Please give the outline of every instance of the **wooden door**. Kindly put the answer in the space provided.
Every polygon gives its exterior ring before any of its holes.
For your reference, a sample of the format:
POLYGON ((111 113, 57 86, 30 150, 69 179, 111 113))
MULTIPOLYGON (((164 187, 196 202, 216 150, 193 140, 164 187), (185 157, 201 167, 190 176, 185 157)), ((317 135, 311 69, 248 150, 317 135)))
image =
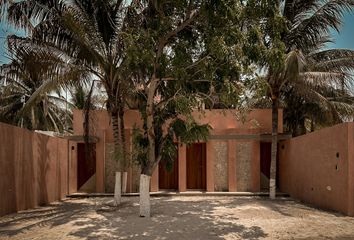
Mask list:
POLYGON ((178 188, 178 155, 176 159, 172 164, 173 164, 171 168, 171 166, 167 167, 167 162, 161 160, 159 164, 159 189, 168 190, 177 190, 178 188))
POLYGON ((188 147, 186 152, 187 156, 186 155, 187 163, 187 189, 192 189, 205 190, 206 188, 206 144, 204 143, 195 143, 188 147))
MULTIPOLYGON (((270 178, 270 174, 271 156, 271 142, 261 142, 260 145, 260 163, 261 173, 269 179, 270 178)), ((276 182, 277 186, 279 186, 279 150, 280 152, 279 143, 278 145, 277 157, 276 164, 277 171, 276 182)))
POLYGON ((269 180, 270 176, 270 172, 271 156, 271 143, 269 142, 261 142, 260 145, 260 155, 261 169, 261 173, 263 173, 269 180))
POLYGON ((95 144, 89 144, 89 151, 91 152, 87 153, 85 151, 85 144, 83 143, 78 143, 77 146, 78 161, 77 162, 77 186, 78 190, 95 174, 96 170, 96 159, 95 144))

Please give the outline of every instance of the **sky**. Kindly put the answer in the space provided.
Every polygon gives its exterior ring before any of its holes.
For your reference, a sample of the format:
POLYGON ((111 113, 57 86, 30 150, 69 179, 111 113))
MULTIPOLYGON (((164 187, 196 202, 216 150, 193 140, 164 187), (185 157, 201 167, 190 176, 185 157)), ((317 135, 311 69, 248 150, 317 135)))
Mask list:
POLYGON ((23 31, 19 31, 8 25, 3 23, 0 23, 0 65, 4 63, 8 63, 10 61, 6 50, 7 49, 6 38, 7 36, 11 35, 16 34, 20 36, 24 36, 24 32, 23 31))
MULTIPOLYGON (((343 24, 339 34, 333 30, 332 32, 333 38, 335 42, 327 45, 328 48, 339 48, 350 49, 354 50, 354 13, 347 12, 344 16, 343 19, 344 24, 343 24)), ((9 62, 8 56, 6 52, 6 36, 16 33, 19 35, 24 35, 24 33, 17 31, 13 28, 3 23, 0 23, 0 65, 9 62)))
POLYGON ((346 13, 343 19, 344 24, 343 24, 339 35, 336 31, 332 31, 333 38, 335 39, 335 43, 329 44, 328 47, 331 48, 341 48, 350 49, 354 50, 354 13, 348 13, 350 12, 346 13))

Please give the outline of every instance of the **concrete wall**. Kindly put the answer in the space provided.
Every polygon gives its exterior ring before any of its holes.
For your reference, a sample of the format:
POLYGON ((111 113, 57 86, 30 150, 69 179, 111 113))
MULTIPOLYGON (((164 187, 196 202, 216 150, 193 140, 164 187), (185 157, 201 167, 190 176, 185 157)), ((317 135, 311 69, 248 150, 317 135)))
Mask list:
POLYGON ((346 123, 338 125, 285 141, 280 144, 279 164, 280 190, 288 193, 293 197, 302 201, 313 204, 321 208, 335 210, 354 217, 354 123, 346 123))
POLYGON ((69 179, 68 164, 71 165, 70 158, 71 156, 68 151, 69 141, 67 140, 48 136, 5 124, 0 123, 0 216, 17 211, 36 207, 42 205, 64 198, 66 194, 76 187, 69 184, 74 184, 76 177, 76 172, 71 181, 69 179))

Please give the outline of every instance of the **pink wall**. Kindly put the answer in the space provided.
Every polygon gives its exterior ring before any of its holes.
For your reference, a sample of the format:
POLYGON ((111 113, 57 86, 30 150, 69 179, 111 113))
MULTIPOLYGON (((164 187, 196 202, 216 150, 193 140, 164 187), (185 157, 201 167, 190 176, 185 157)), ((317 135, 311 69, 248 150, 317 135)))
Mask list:
MULTIPOLYGON (((9 213, 31 208, 58 200, 62 199, 69 192, 68 169, 69 160, 68 147, 68 140, 48 136, 5 124, 0 123, 0 216, 9 213)), ((74 177, 76 179, 76 172, 74 177)))
MULTIPOLYGON (((271 113, 271 109, 255 109, 242 116, 235 110, 207 110, 201 113, 196 111, 193 115, 196 121, 202 124, 208 123, 213 129, 210 135, 246 135, 271 133, 272 124, 271 113), (243 121, 240 120, 243 116, 243 121)), ((96 192, 104 192, 104 163, 105 143, 113 143, 113 134, 110 117, 107 111, 103 110, 96 110, 91 112, 91 126, 92 130, 91 135, 99 137, 98 143, 96 143, 96 154, 97 158, 96 163, 96 192)), ((259 146, 259 141, 243 140, 237 140, 252 142, 252 163, 253 191, 260 191, 259 146)), ((207 191, 214 191, 213 167, 214 155, 212 152, 213 141, 208 141, 207 146, 207 191)), ((185 146, 181 145, 179 149, 179 191, 186 191, 185 154, 185 146)), ((126 129, 132 129, 135 127, 141 127, 142 123, 138 110, 127 110, 124 117, 126 129)), ((73 126, 75 135, 83 135, 83 115, 81 110, 74 110, 73 126)), ((232 141, 227 144, 231 148, 230 157, 234 158, 230 164, 231 168, 235 168, 237 163, 235 152, 236 142, 232 141)), ((151 191, 158 191, 158 169, 156 169, 152 176, 151 185, 151 191)), ((229 183, 229 191, 236 191, 236 177, 230 174, 229 183)), ((283 112, 280 108, 279 115, 279 132, 283 133, 283 112)), ((131 182, 131 175, 129 172, 128 181, 131 182)), ((229 170, 235 173, 234 169, 229 170)))
POLYGON ((315 205, 322 208, 334 210, 353 216, 354 216, 354 123, 346 123, 338 125, 285 141, 280 144, 280 156, 279 165, 280 187, 281 191, 289 193, 292 197, 315 205))
MULTIPOLYGON (((203 113, 195 112, 194 115, 196 121, 202 124, 210 124, 216 133, 222 133, 223 130, 231 129, 232 130, 237 129, 243 133, 252 133, 254 132, 271 133, 271 109, 255 109, 244 115, 246 120, 242 121, 236 117, 240 114, 235 110, 207 110, 203 113)), ((103 110, 96 110, 91 112, 92 116, 91 121, 93 128, 92 136, 99 131, 106 131, 106 142, 113 142, 113 135, 110 117, 107 111, 103 110)), ((125 129, 131 129, 142 126, 142 122, 140 118, 140 113, 136 110, 127 110, 125 113, 125 129)), ((74 110, 73 115, 73 127, 75 135, 83 135, 83 115, 81 110, 74 110)), ((279 127, 279 132, 283 133, 283 112, 280 108, 279 113, 279 119, 278 123, 279 127)))

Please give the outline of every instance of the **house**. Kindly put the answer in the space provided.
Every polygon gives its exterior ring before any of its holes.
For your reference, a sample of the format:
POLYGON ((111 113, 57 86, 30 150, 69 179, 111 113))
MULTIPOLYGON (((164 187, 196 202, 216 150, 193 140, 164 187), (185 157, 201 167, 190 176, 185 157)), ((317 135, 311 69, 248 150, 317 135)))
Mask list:
MULTIPOLYGON (((86 154, 83 136, 83 117, 81 111, 75 110, 74 115, 74 135, 69 137, 50 136, 9 125, 0 123, 0 194, 0 216, 14 212, 35 207, 65 198, 69 194, 80 191, 89 192, 113 192, 115 165, 112 157, 113 137, 109 114, 105 111, 91 111, 90 138, 89 138, 92 154, 86 154)), ((164 190, 181 192, 195 190, 212 192, 219 191, 241 192, 245 191, 258 192, 263 190, 267 191, 270 159, 271 121, 271 110, 254 110, 242 116, 232 110, 212 110, 202 113, 194 112, 195 119, 201 123, 209 123, 213 128, 209 141, 186 146, 178 143, 178 155, 171 172, 167 171, 163 161, 157 167, 151 179, 151 192, 164 190)), ((277 185, 280 191, 287 193, 294 198, 324 209, 334 210, 354 217, 354 121, 326 128, 301 136, 289 139, 289 136, 281 133, 279 137, 277 185)), ((125 116, 128 149, 132 150, 132 128, 142 126, 138 111, 128 110, 125 116)), ((131 163, 128 174, 127 192, 137 192, 140 172, 137 164, 131 163)), ((282 111, 279 111, 279 132, 282 132, 282 111)))
MULTIPOLYGON (((212 192, 217 191, 244 192, 258 192, 267 187, 269 175, 271 138, 271 109, 256 109, 242 115, 235 110, 208 110, 193 113, 195 120, 202 125, 207 123, 212 127, 211 134, 207 142, 200 142, 187 146, 183 144, 178 144, 178 156, 171 171, 167 171, 163 159, 151 177, 151 192, 164 190, 184 192, 191 190, 195 190, 212 192)), ((72 165, 73 171, 78 173, 77 191, 106 192, 114 192, 115 161, 112 156, 113 146, 113 135, 110 117, 106 111, 102 110, 91 111, 90 130, 90 135, 95 146, 95 159, 85 159, 85 155, 83 139, 83 112, 75 109, 73 121, 74 137, 70 137, 77 142, 71 141, 73 152, 76 147, 77 163, 72 165)), ((135 110, 127 110, 125 114, 125 127, 128 149, 132 151, 132 132, 135 127, 142 127, 142 122, 139 112, 135 110)), ((135 163, 131 163, 128 173, 127 186, 127 193, 138 192, 140 169, 135 163)), ((279 133, 283 132, 282 110, 279 110, 279 133)), ((284 137, 281 133, 280 138, 284 137)))

